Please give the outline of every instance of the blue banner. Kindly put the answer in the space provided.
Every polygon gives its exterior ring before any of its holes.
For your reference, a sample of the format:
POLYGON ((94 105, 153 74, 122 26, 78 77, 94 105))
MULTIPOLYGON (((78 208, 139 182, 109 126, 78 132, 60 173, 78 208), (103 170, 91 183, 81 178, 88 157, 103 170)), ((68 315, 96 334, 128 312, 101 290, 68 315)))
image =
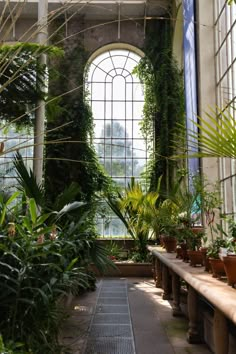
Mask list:
MULTIPOLYGON (((187 136, 188 150, 191 152, 197 151, 197 148, 194 149, 190 146, 188 138, 188 131, 191 130, 197 131, 197 127, 193 124, 191 120, 197 121, 197 86, 196 63, 195 34, 194 0, 184 0, 183 3, 184 30, 184 69, 185 91, 186 112, 187 126, 187 136)), ((190 175, 195 175, 199 170, 199 158, 188 158, 188 167, 190 175)))

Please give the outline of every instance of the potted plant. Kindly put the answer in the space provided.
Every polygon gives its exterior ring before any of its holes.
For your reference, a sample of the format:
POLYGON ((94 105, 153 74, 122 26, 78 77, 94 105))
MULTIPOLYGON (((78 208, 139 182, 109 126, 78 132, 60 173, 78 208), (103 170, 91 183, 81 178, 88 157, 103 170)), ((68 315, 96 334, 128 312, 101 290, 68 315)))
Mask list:
POLYGON ((225 275, 225 271, 223 261, 221 260, 219 255, 221 246, 222 247, 227 247, 227 241, 224 239, 220 237, 217 237, 216 239, 212 241, 208 248, 207 255, 209 258, 210 265, 212 270, 212 276, 216 278, 220 278, 225 275))
POLYGON ((188 248, 187 252, 190 262, 190 266, 203 265, 203 259, 201 249, 201 242, 204 236, 204 231, 194 232, 193 229, 191 229, 187 232, 189 232, 187 240, 188 248))
POLYGON ((176 251, 177 241, 177 233, 178 235, 177 227, 178 211, 178 207, 172 200, 168 199, 165 199, 158 207, 158 217, 157 217, 159 225, 159 232, 161 235, 163 243, 165 248, 168 253, 174 252, 176 251))
POLYGON ((146 262, 148 259, 148 252, 147 247, 150 237, 152 237, 150 220, 157 207, 157 201, 159 197, 159 184, 155 192, 145 192, 139 182, 136 182, 134 178, 131 178, 131 182, 123 192, 116 191, 105 195, 106 202, 123 223, 125 226, 128 232, 134 240, 135 244, 135 251, 139 254, 139 258, 142 262, 146 262))
POLYGON ((206 235, 204 235, 202 239, 202 243, 203 243, 201 247, 200 246, 200 250, 202 254, 202 261, 204 268, 205 266, 205 271, 210 271, 210 267, 209 258, 207 255, 208 247, 206 247, 206 244, 208 239, 206 235))
POLYGON ((227 276, 228 285, 231 285, 233 288, 236 283, 236 223, 233 219, 229 219, 229 239, 227 243, 227 246, 226 255, 222 257, 223 262, 225 271, 227 276))

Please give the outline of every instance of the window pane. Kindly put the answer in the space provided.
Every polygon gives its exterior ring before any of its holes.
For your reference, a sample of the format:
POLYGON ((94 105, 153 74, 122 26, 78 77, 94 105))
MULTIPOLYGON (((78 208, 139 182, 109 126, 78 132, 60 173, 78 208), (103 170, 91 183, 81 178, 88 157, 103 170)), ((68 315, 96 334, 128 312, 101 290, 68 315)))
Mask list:
MULTIPOLYGON (((94 120, 94 143, 100 162, 104 167, 106 171, 118 185, 122 188, 128 185, 132 176, 134 176, 138 179, 146 164, 147 157, 146 146, 145 142, 142 137, 139 123, 142 117, 143 103, 144 99, 142 86, 137 77, 131 73, 141 58, 138 55, 127 50, 122 50, 111 50, 98 56, 91 65, 89 72, 88 79, 90 76, 92 82, 88 87, 94 120)), ((98 232, 106 236, 119 236, 127 233, 122 223, 113 215, 107 224, 102 218, 98 219, 98 232)))
MULTIPOLYGON (((217 77, 217 89, 216 93, 217 101, 217 106, 221 108, 228 104, 230 105, 234 100, 236 92, 235 93, 236 71, 236 64, 234 63, 236 56, 236 46, 235 42, 236 36, 235 22, 236 18, 236 10, 235 6, 227 6, 226 1, 222 0, 216 0, 215 13, 216 54, 216 61, 215 61, 217 77)), ((222 212, 228 214, 236 215, 236 210, 235 175, 235 162, 228 158, 220 159, 220 172, 219 174, 220 178, 221 196, 223 200, 222 208, 222 212)), ((234 111, 229 109, 230 113, 234 116, 234 111)))

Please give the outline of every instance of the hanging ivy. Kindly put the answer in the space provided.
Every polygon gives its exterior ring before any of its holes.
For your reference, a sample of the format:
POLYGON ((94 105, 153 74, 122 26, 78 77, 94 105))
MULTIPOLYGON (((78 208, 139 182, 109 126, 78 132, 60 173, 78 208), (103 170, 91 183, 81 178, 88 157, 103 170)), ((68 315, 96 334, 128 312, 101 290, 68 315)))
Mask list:
POLYGON ((145 103, 143 113, 142 130, 144 137, 149 137, 149 148, 153 148, 153 156, 148 170, 150 181, 150 188, 155 190, 158 179, 162 174, 162 192, 168 192, 175 176, 176 163, 168 158, 173 155, 173 148, 171 142, 173 141, 178 123, 183 123, 184 119, 184 99, 183 78, 172 53, 172 38, 173 28, 170 20, 165 20, 154 20, 149 22, 147 28, 145 46, 145 57, 140 60, 140 62, 136 68, 136 72, 143 83, 145 88, 145 103))
POLYGON ((51 57, 61 55, 62 51, 58 48, 51 46, 45 46, 34 43, 19 43, 12 45, 0 45, 0 119, 9 122, 14 121, 17 126, 28 125, 32 125, 34 116, 34 110, 38 99, 45 99, 45 93, 40 88, 46 84, 41 78, 45 78, 47 74, 46 66, 39 64, 38 59, 41 54, 46 54, 51 57))
POLYGON ((64 58, 53 63, 57 68, 58 75, 50 85, 50 91, 53 96, 61 96, 54 105, 49 107, 48 114, 48 129, 47 139, 48 143, 46 149, 46 191, 52 200, 72 182, 76 182, 80 187, 80 193, 79 198, 89 201, 96 191, 102 190, 109 184, 109 180, 99 164, 95 150, 91 144, 91 140, 93 133, 93 118, 91 109, 86 100, 85 93, 83 87, 84 69, 89 55, 79 43, 71 52, 67 51, 64 58), (63 92, 68 94, 63 96, 63 92))

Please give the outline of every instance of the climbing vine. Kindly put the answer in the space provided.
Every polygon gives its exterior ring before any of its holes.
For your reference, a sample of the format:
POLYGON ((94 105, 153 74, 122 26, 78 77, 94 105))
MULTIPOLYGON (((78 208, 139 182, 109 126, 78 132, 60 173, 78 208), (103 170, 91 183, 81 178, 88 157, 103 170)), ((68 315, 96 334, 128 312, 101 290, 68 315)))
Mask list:
POLYGON ((184 100, 183 77, 172 54, 172 34, 173 30, 170 19, 165 20, 155 20, 149 22, 147 29, 145 47, 145 56, 140 62, 136 68, 136 72, 143 83, 145 88, 145 103, 143 113, 142 130, 144 137, 149 137, 148 145, 150 150, 153 146, 153 157, 149 165, 148 171, 150 180, 150 188, 155 190, 158 179, 162 174, 162 192, 168 192, 175 176, 176 163, 169 158, 174 154, 172 144, 178 124, 184 122, 184 100))
POLYGON ((91 140, 93 132, 93 118, 91 109, 86 100, 83 84, 84 70, 89 55, 79 43, 73 50, 65 51, 65 56, 62 60, 58 60, 54 65, 57 69, 57 76, 50 86, 50 93, 54 96, 60 96, 53 107, 49 107, 48 114, 48 128, 46 154, 46 191, 52 200, 72 182, 76 182, 80 188, 79 198, 90 201, 95 192, 104 188, 109 184, 109 180, 99 164, 95 150, 91 144, 91 140))

